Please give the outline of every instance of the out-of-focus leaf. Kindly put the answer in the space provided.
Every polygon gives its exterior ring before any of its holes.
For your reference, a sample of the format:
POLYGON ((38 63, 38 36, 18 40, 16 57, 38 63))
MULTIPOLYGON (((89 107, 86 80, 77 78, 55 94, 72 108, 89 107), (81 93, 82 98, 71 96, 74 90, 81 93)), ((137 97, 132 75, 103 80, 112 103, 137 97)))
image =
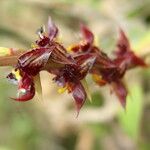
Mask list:
POLYGON ((133 84, 131 89, 130 87, 130 94, 127 99, 127 103, 125 112, 124 109, 119 115, 119 120, 122 127, 127 134, 131 137, 135 139, 137 139, 138 134, 139 130, 140 122, 142 111, 142 101, 143 99, 142 90, 139 84, 134 84, 134 87, 133 84))
POLYGON ((132 7, 131 12, 130 10, 127 14, 127 17, 131 18, 138 17, 138 18, 141 17, 143 18, 144 16, 149 14, 150 4, 149 6, 150 2, 149 0, 144 0, 144 1, 142 4, 139 0, 139 2, 135 1, 138 3, 136 5, 132 5, 132 7))
POLYGON ((89 101, 86 102, 86 107, 94 107, 98 108, 103 106, 104 102, 104 99, 100 92, 96 91, 97 92, 92 92, 92 96, 91 94, 92 98, 92 103, 89 101))
POLYGON ((0 150, 12 150, 7 147, 0 147, 0 150))

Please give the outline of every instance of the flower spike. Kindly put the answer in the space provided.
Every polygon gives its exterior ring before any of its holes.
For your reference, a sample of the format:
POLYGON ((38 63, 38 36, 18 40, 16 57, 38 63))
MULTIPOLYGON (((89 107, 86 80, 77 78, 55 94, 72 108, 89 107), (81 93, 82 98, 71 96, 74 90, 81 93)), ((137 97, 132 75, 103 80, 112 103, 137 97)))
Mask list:
MULTIPOLYGON (((91 74, 95 83, 101 86, 109 85, 114 92, 118 98, 122 106, 125 108, 126 104, 126 99, 128 92, 126 87, 123 81, 124 76, 128 70, 137 67, 147 67, 147 65, 143 59, 135 55, 132 49, 128 39, 122 29, 120 29, 119 36, 117 43, 115 54, 115 58, 110 57, 100 48, 94 44, 94 35, 89 28, 82 24, 81 27, 81 33, 82 37, 81 41, 76 44, 69 46, 69 49, 66 49, 62 43, 58 42, 57 38, 58 34, 58 28, 49 16, 47 28, 47 33, 43 26, 38 31, 39 39, 35 41, 34 47, 29 50, 18 57, 17 63, 13 71, 8 74, 7 78, 14 83, 18 85, 18 94, 17 98, 12 98, 21 102, 31 100, 37 92, 41 98, 42 90, 40 80, 40 71, 46 71, 54 75, 53 81, 59 86, 59 93, 66 91, 71 94, 74 99, 78 117, 81 108, 84 104, 87 98, 92 99, 89 93, 89 89, 85 80, 87 75, 91 74)), ((1 52, 0 53, 2 55, 6 55, 10 53, 10 49, 4 48, 0 48, 1 52)))

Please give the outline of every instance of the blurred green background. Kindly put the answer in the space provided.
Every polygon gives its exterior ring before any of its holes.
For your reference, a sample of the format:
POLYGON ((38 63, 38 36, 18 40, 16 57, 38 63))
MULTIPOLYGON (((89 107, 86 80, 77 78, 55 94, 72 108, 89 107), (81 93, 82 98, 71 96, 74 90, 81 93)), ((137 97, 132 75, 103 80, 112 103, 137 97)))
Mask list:
MULTIPOLYGON (((134 69, 126 74, 125 79, 129 92, 126 111, 123 110, 117 99, 114 95, 110 95, 109 87, 101 88, 92 83, 90 76, 88 79, 92 95, 93 103, 87 101, 85 105, 82 109, 78 118, 75 117, 75 110, 73 106, 73 101, 67 93, 60 95, 58 94, 56 85, 51 81, 52 77, 45 72, 41 73, 43 92, 43 100, 40 101, 36 99, 25 103, 18 103, 8 98, 16 95, 16 87, 8 82, 5 78, 6 74, 11 71, 12 67, 0 67, 0 150, 150 150, 150 69, 134 69)), ((137 54, 142 55, 146 54, 150 52, 150 0, 144 0, 62 0, 0 0, 0 46, 6 47, 21 48, 29 49, 32 43, 37 37, 35 33, 39 27, 47 22, 48 16, 51 16, 60 29, 60 36, 67 47, 70 43, 79 41, 79 24, 84 23, 88 25, 95 34, 97 38, 97 44, 108 53, 110 54, 114 48, 118 33, 119 26, 123 28, 127 34, 131 42, 133 49, 137 54)))

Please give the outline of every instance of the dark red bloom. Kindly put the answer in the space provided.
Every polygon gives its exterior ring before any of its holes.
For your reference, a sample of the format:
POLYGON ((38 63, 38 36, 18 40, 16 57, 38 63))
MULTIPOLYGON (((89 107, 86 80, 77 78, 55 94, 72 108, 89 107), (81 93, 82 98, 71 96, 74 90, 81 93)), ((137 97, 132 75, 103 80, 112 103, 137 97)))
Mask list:
POLYGON ((90 30, 86 27, 82 25, 81 31, 83 39, 78 45, 72 46, 72 51, 77 55, 76 58, 81 59, 83 58, 86 53, 88 53, 88 55, 93 55, 95 58, 94 64, 90 70, 90 72, 92 75, 94 80, 98 85, 103 86, 107 84, 111 85, 112 88, 118 98, 123 106, 125 107, 127 93, 127 89, 122 81, 122 79, 127 70, 134 67, 139 66, 145 67, 146 63, 140 58, 135 55, 131 50, 129 42, 127 38, 122 30, 120 32, 120 37, 117 43, 117 49, 115 53, 117 58, 113 59, 109 58, 106 53, 105 53, 100 49, 96 46, 94 44, 94 36, 90 30))
POLYGON ((101 49, 94 45, 94 34, 85 26, 81 24, 81 31, 83 39, 77 44, 71 46, 67 49, 61 44, 58 41, 58 29, 49 17, 48 25, 48 29, 46 33, 43 27, 38 30, 39 39, 35 43, 35 48, 32 49, 26 52, 18 58, 18 62, 15 68, 7 77, 9 79, 14 83, 18 85, 18 97, 13 99, 20 101, 26 101, 31 99, 34 97, 37 85, 37 79, 40 83, 39 72, 45 70, 54 75, 55 76, 53 79, 57 84, 60 88, 59 91, 60 93, 66 90, 71 94, 75 101, 78 114, 80 109, 83 105, 88 95, 87 93, 87 89, 83 83, 87 74, 91 74, 94 80, 99 86, 110 85, 113 90, 124 108, 126 104, 127 90, 122 80, 127 70, 133 68, 140 66, 145 67, 147 66, 144 60, 135 55, 131 48, 130 44, 124 32, 120 29, 120 37, 117 43, 117 47, 115 53, 115 58, 111 58, 104 52, 101 49))
POLYGON ((121 29, 120 31, 120 37, 117 43, 117 49, 115 53, 116 54, 116 58, 115 59, 111 59, 105 54, 102 56, 103 55, 99 55, 99 59, 98 58, 97 63, 101 64, 103 64, 104 68, 97 67, 95 70, 98 71, 99 69, 99 73, 104 81, 112 85, 114 91, 119 99, 122 105, 125 107, 127 94, 128 93, 126 88, 123 82, 122 83, 122 79, 128 69, 138 67, 138 66, 145 67, 147 66, 143 59, 142 59, 134 54, 134 53, 131 49, 130 44, 125 34, 121 29), (104 59, 100 59, 101 56, 104 59), (104 64, 103 62, 108 62, 104 64), (105 60, 107 61, 104 61, 105 60))
MULTIPOLYGON (((44 27, 39 30, 38 29, 39 40, 36 41, 36 48, 34 48, 25 53, 18 58, 18 62, 14 71, 7 76, 10 80, 15 80, 18 84, 18 97, 13 99, 20 101, 26 101, 31 99, 34 97, 35 91, 34 82, 35 82, 34 78, 38 75, 40 71, 45 70, 55 75, 54 81, 62 88, 68 90, 69 93, 71 93, 75 101, 76 107, 78 112, 83 105, 86 99, 87 95, 83 85, 82 86, 81 80, 83 80, 88 73, 92 66, 95 59, 92 55, 84 55, 84 58, 79 60, 67 52, 67 51, 62 44, 58 43, 57 40, 58 29, 53 22, 49 18, 48 25, 48 33, 44 33, 44 27)), ((86 37, 88 38, 88 34, 91 34, 83 28, 86 37)))
POLYGON ((87 95, 85 90, 84 87, 81 82, 85 77, 88 73, 89 71, 92 67, 94 63, 95 59, 95 58, 91 56, 85 59, 84 59, 77 61, 76 59, 76 64, 70 65, 71 64, 67 65, 61 69, 59 71, 57 75, 54 79, 57 84, 64 89, 68 90, 68 93, 72 93, 72 95, 75 101, 77 110, 79 112, 80 109, 83 105, 86 99, 87 95))
POLYGON ((55 81, 58 85, 59 86, 63 89, 67 90, 69 94, 70 93, 71 93, 75 101, 76 106, 77 110, 78 113, 80 109, 83 105, 86 99, 87 95, 85 90, 81 82, 80 83, 80 79, 76 78, 79 76, 82 77, 78 74, 80 74, 76 69, 76 67, 74 66, 66 66, 66 68, 64 68, 60 74, 54 78, 55 81), (69 68, 71 67, 71 71, 69 68), (73 75, 78 75, 76 76, 73 75))
POLYGON ((117 63, 119 65, 124 65, 127 69, 139 66, 144 67, 148 66, 147 65, 142 58, 139 57, 135 55, 135 54, 132 50, 128 39, 122 29, 120 29, 119 39, 118 40, 117 44, 117 48, 115 52, 114 52, 116 56, 115 61, 114 59, 115 63, 117 63))
POLYGON ((56 67, 61 68, 65 66, 67 64, 71 64, 73 63, 71 58, 63 46, 57 42, 57 36, 58 30, 54 23, 52 22, 50 18, 49 17, 48 26, 48 33, 45 33, 43 28, 42 28, 38 31, 39 39, 36 43, 35 48, 32 49, 28 51, 22 55, 18 58, 18 63, 16 64, 16 68, 6 77, 10 79, 11 80, 15 80, 18 85, 18 97, 14 99, 20 101, 25 101, 29 100, 33 98, 35 93, 34 82, 34 78, 38 75, 40 71, 45 70, 55 73, 54 71, 56 67), (21 95, 20 93, 21 90, 21 95))

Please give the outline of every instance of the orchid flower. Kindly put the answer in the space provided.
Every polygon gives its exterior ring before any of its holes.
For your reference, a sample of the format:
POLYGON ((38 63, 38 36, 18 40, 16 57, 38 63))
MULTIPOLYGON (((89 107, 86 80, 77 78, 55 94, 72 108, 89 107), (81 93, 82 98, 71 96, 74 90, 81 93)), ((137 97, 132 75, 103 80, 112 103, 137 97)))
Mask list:
MULTIPOLYGON (((58 29, 49 17, 48 26, 48 33, 44 32, 44 28, 41 28, 38 32, 39 38, 40 39, 35 42, 34 48, 26 52, 19 57, 15 69, 6 77, 11 81, 13 81, 13 83, 17 83, 18 87, 18 91, 17 98, 12 98, 18 101, 26 101, 30 100, 34 97, 35 93, 37 90, 35 87, 37 83, 40 79, 39 80, 39 75, 40 71, 45 70, 54 75, 55 75, 54 79, 53 79, 60 87, 59 91, 63 91, 63 89, 65 89, 70 93, 71 93, 75 101, 76 107, 78 112, 84 103, 86 99, 87 95, 83 85, 82 86, 81 80, 83 80, 89 71, 93 64, 94 59, 92 56, 87 58, 82 61, 76 61, 73 56, 70 55, 62 44, 59 43, 57 39, 58 31, 58 29)), ((37 92, 41 93, 41 89, 37 92)), ((40 83, 37 84, 40 85, 40 83)))
POLYGON ((81 27, 81 31, 83 39, 77 44, 70 47, 70 51, 72 51, 77 59, 81 59, 87 55, 86 52, 89 55, 95 56, 95 60, 93 66, 90 70, 91 75, 92 73, 93 79, 99 86, 103 86, 109 84, 115 93, 124 108, 126 104, 127 90, 127 89, 122 80, 123 77, 128 69, 140 66, 145 68, 146 64, 143 59, 142 59, 135 55, 133 51, 131 51, 131 48, 128 40, 125 34, 121 29, 120 31, 120 35, 119 39, 117 43, 117 50, 115 51, 115 55, 116 55, 115 59, 112 59, 105 53, 100 49, 96 46, 94 44, 94 35, 87 27, 82 25, 81 27))

